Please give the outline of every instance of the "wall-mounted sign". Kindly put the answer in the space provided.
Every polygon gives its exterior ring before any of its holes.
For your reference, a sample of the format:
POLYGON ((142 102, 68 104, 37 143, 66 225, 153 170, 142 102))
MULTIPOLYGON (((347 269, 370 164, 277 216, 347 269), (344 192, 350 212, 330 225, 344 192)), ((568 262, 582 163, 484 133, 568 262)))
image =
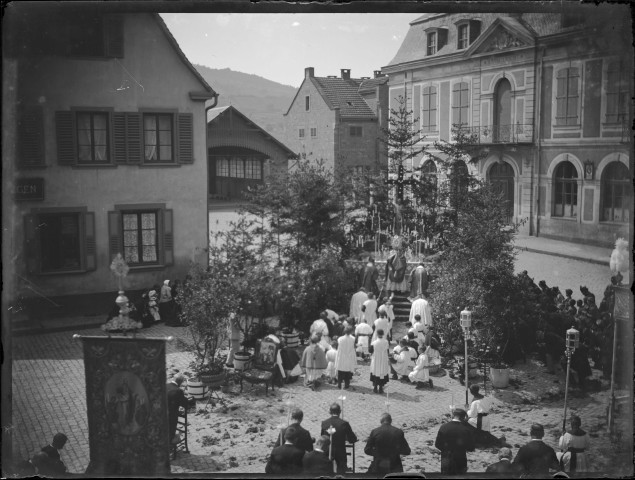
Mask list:
POLYGON ((40 201, 44 200, 44 178, 17 178, 14 187, 15 199, 18 201, 40 201))
POLYGON ((587 160, 584 165, 584 179, 587 180, 593 180, 594 174, 594 165, 592 161, 588 160, 587 160))

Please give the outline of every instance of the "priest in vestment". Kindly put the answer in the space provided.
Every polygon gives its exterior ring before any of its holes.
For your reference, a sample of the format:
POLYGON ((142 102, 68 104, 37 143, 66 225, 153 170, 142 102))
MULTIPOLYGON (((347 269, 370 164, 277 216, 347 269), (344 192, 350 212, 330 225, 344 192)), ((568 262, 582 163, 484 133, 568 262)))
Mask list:
POLYGON ((415 320, 415 315, 420 315, 424 326, 428 327, 432 325, 432 319, 431 310, 428 301, 426 300, 420 295, 412 302, 410 313, 409 320, 414 326, 415 320))
POLYGON ((377 283, 379 276, 379 271, 375 265, 373 257, 369 257, 366 266, 361 270, 360 275, 360 287, 369 293, 379 294, 379 289, 377 283))
POLYGON ((349 316, 350 318, 358 319, 362 313, 361 308, 365 301, 369 299, 366 290, 362 286, 356 293, 352 295, 350 303, 349 316))
POLYGON ((422 262, 410 273, 410 295, 409 299, 413 299, 420 295, 427 295, 428 283, 428 274, 422 262))

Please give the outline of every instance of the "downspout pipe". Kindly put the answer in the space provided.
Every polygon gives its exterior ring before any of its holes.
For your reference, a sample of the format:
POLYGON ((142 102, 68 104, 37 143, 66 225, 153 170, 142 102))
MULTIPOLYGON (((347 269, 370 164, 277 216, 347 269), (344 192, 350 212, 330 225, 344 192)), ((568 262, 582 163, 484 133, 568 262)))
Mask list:
POLYGON ((536 182, 537 188, 536 195, 535 220, 536 218, 535 236, 539 238, 540 232, 540 205, 542 200, 540 193, 541 167, 541 138, 542 134, 541 129, 542 88, 543 75, 544 57, 545 49, 543 46, 538 52, 538 67, 539 71, 535 82, 536 88, 536 97, 534 105, 537 105, 535 120, 536 127, 535 131, 537 143, 537 151, 533 162, 538 165, 533 168, 536 173, 536 182))

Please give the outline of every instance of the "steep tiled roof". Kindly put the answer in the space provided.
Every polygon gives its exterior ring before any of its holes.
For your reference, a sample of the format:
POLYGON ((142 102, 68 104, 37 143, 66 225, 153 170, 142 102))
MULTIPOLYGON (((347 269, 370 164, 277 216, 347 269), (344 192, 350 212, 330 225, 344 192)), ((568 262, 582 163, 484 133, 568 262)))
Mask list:
POLYGON ((358 92, 362 80, 358 79, 349 79, 322 77, 311 77, 314 84, 330 108, 340 108, 340 116, 374 118, 375 114, 358 92))

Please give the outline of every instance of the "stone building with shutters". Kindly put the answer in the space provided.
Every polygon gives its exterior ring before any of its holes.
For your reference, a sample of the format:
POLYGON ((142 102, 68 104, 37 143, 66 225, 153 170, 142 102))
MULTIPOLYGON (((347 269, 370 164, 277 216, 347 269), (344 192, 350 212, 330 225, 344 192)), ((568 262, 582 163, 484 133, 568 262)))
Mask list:
POLYGON ((387 78, 379 71, 375 71, 375 78, 352 78, 350 69, 342 69, 340 78, 336 76, 316 77, 313 67, 306 67, 304 79, 284 116, 284 133, 283 142, 301 158, 323 161, 325 166, 330 169, 347 168, 357 171, 368 169, 378 170, 387 168, 387 158, 384 145, 380 141, 381 129, 387 126, 388 113, 387 106, 387 78))
MULTIPOLYGON (((207 263, 208 229, 205 101, 215 104, 217 94, 194 69, 157 13, 114 13, 93 4, 85 9, 63 3, 30 8, 15 8, 5 20, 12 37, 5 49, 4 65, 12 77, 3 79, 16 89, 9 109, 15 114, 15 149, 3 150, 3 163, 11 162, 11 169, 4 168, 4 185, 12 187, 3 200, 11 203, 10 217, 3 216, 5 238, 13 247, 11 262, 15 296, 44 299, 43 304, 76 305, 84 294, 102 294, 111 306, 117 286, 109 267, 114 255, 122 253, 131 268, 123 287, 128 291, 146 289, 167 279, 183 279, 192 261, 207 263)), ((103 302, 93 302, 100 313, 105 313, 103 302)))
POLYGON ((451 140, 451 127, 456 124, 476 135, 476 146, 484 157, 475 165, 465 162, 454 167, 467 169, 496 185, 507 204, 509 220, 524 221, 520 233, 610 247, 618 237, 629 238, 633 215, 632 175, 633 167, 631 120, 633 53, 629 10, 624 6, 602 4, 598 6, 544 6, 545 12, 522 11, 523 7, 516 5, 517 13, 444 13, 426 14, 410 23, 410 29, 392 61, 381 70, 389 76, 389 100, 392 106, 399 96, 405 96, 422 132, 422 141, 429 149, 409 166, 411 170, 421 168, 424 175, 440 175, 437 158, 441 154, 433 149, 434 140, 451 140))
POLYGON ((210 109, 207 114, 208 158, 209 192, 210 199, 240 200, 245 189, 263 184, 269 177, 286 177, 289 160, 295 158, 295 153, 243 114, 232 105, 210 109))

